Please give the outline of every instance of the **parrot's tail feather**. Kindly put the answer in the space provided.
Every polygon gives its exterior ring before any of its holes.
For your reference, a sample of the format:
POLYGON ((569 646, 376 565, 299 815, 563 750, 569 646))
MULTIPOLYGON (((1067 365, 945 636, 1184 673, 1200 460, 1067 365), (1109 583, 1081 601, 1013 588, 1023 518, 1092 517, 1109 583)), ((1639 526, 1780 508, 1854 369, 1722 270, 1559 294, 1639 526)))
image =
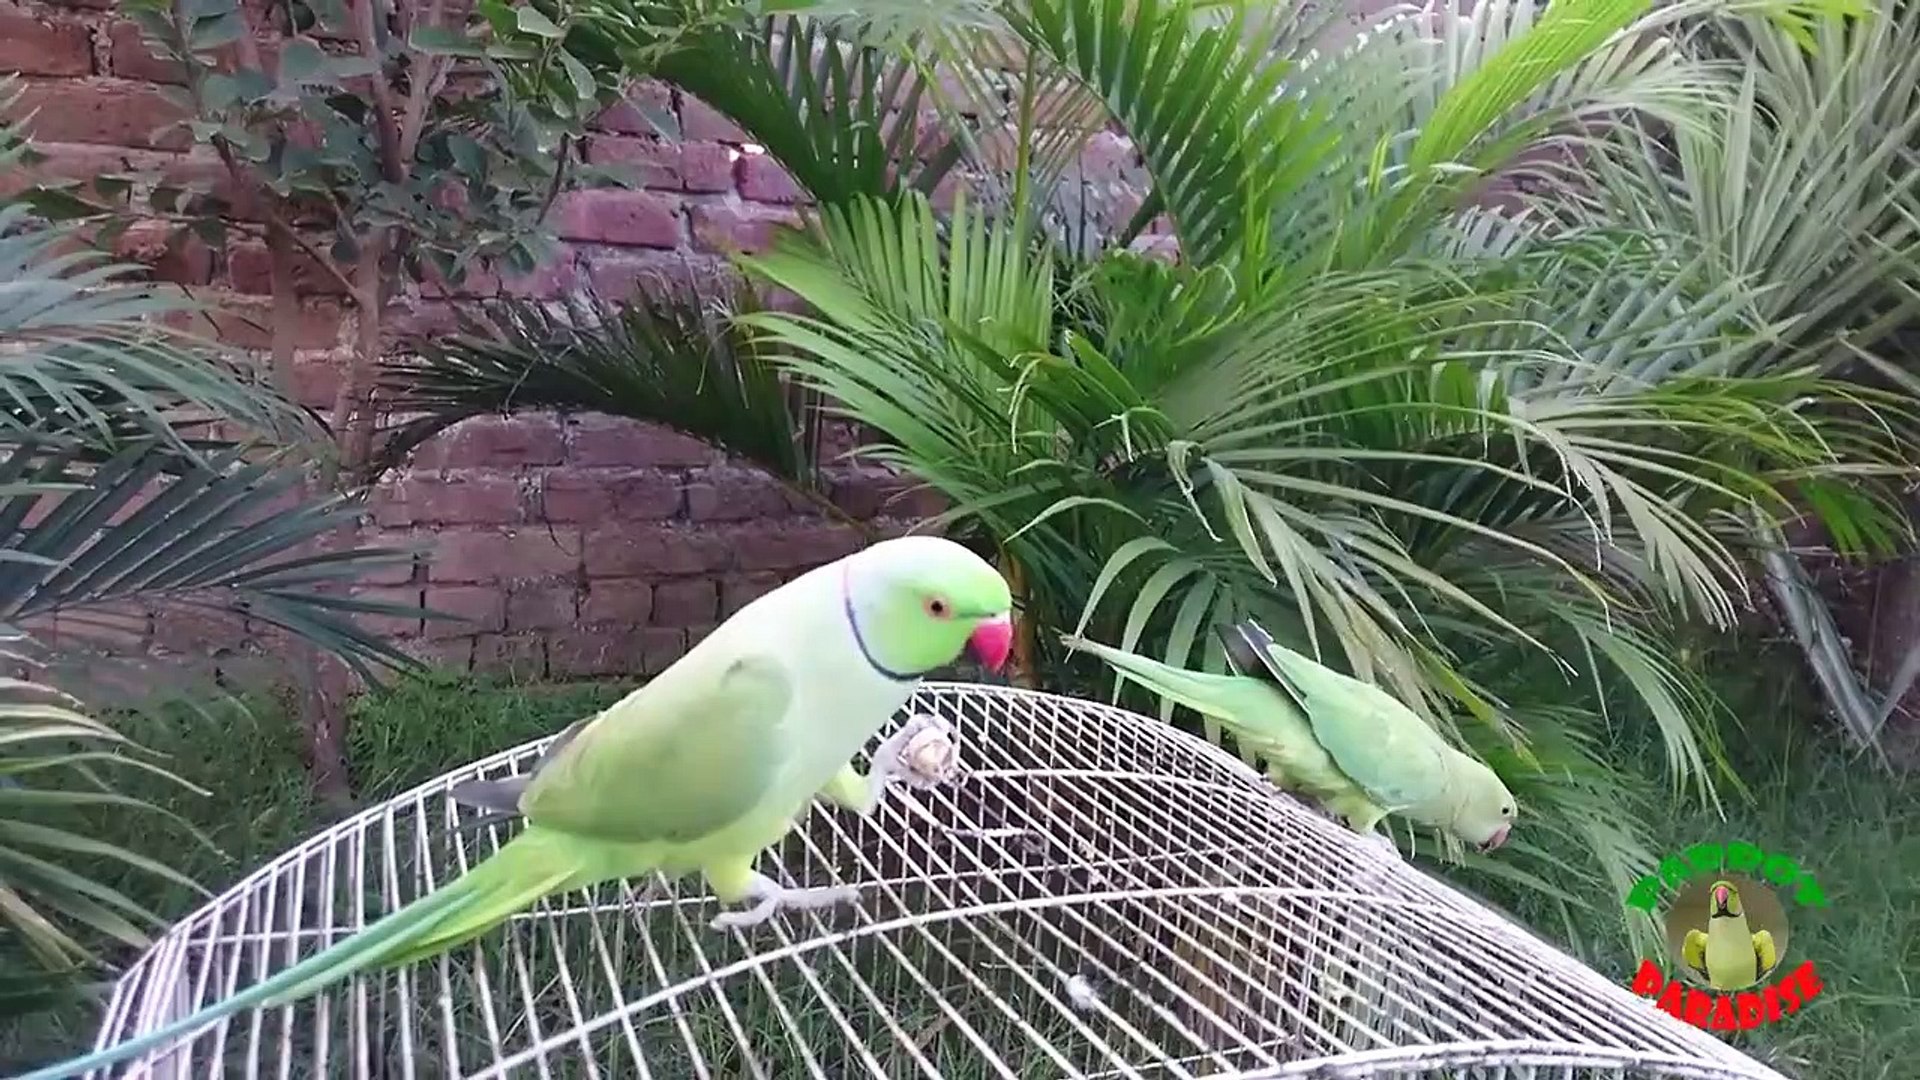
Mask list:
POLYGON ((272 977, 144 1036, 14 1078, 18 1080, 60 1080, 98 1070, 185 1040, 211 1024, 248 1008, 277 1006, 298 1000, 333 982, 371 968, 411 962, 481 934, 516 911, 580 874, 580 855, 555 834, 530 828, 464 875, 272 977))
POLYGON ((489 889, 472 892, 467 903, 446 911, 420 936, 399 942, 379 959, 383 965, 400 966, 434 956, 479 937, 545 896, 565 887, 578 876, 578 867, 552 867, 544 877, 494 881, 489 889))
POLYGON ((1090 653, 1103 660, 1125 677, 1156 693, 1203 714, 1231 723, 1245 713, 1249 703, 1245 700, 1248 683, 1236 677, 1180 669, 1131 653, 1088 640, 1075 638, 1068 641, 1069 648, 1090 653))

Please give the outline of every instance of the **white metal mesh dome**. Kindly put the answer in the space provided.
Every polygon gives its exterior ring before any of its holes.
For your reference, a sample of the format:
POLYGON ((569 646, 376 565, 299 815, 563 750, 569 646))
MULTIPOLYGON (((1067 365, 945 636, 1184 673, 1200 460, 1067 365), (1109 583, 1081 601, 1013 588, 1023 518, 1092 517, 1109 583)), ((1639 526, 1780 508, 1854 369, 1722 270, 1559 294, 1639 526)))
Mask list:
MULTIPOLYGON (((239 1015, 121 1075, 324 1077, 756 1078, 951 1077, 1668 1077, 1785 1079, 1702 1032, 1680 1024, 1501 917, 1281 796, 1235 758, 1156 721, 1102 705, 998 687, 930 683, 910 706, 954 721, 969 773, 932 791, 893 790, 872 822, 819 806, 790 837, 774 876, 790 884, 857 884, 857 907, 781 914, 753 930, 721 933, 706 926, 715 906, 693 881, 653 892, 630 882, 554 898, 471 946, 396 974, 366 976, 294 1005, 239 1015)), ((130 1039, 265 977, 408 901, 497 848, 512 826, 472 827, 477 813, 444 797, 453 782, 529 769, 544 740, 481 761, 344 822, 289 852, 180 924, 120 980, 97 1045, 130 1039)))

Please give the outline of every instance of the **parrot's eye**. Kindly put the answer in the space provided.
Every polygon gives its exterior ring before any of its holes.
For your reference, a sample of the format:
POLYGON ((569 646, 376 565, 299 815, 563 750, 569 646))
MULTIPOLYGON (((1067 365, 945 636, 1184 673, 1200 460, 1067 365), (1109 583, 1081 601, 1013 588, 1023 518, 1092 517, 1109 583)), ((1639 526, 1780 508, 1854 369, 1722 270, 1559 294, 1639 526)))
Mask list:
POLYGON ((1503 817, 1512 817, 1515 811, 1513 804, 1506 804, 1501 807, 1500 812, 1503 817))
POLYGON ((933 597, 926 600, 925 609, 929 615, 937 619, 945 619, 951 616, 951 607, 947 601, 938 597, 933 597))

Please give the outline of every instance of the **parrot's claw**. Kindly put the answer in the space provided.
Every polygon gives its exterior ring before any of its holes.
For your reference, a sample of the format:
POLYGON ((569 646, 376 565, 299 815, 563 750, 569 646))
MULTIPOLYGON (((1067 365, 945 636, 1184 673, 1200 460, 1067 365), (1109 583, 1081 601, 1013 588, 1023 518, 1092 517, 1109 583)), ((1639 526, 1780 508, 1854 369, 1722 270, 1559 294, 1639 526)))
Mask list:
POLYGON ((871 802, 876 806, 888 788, 895 780, 922 790, 950 781, 959 771, 959 759, 956 735, 952 724, 944 718, 929 714, 915 714, 876 749, 868 775, 873 787, 871 802))
POLYGON ((757 872, 750 883, 748 897, 757 901, 754 906, 744 911, 723 913, 712 920, 710 926, 716 930, 743 929, 759 925, 782 909, 811 910, 826 908, 854 902, 858 899, 858 889, 851 886, 837 886, 806 888, 788 888, 757 872))

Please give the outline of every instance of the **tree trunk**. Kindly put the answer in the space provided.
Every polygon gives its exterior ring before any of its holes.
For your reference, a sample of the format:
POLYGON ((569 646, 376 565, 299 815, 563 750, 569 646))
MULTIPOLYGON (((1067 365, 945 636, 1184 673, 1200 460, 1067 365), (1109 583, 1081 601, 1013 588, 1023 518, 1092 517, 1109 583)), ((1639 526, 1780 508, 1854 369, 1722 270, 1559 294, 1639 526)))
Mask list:
MULTIPOLYGON (((322 487, 334 490, 351 489, 365 483, 374 426, 373 378, 379 357, 385 297, 383 234, 374 234, 364 248, 355 269, 353 295, 357 327, 355 349, 334 401, 331 423, 337 443, 335 457, 321 468, 322 487)), ((329 807, 344 814, 353 804, 346 754, 350 701, 354 688, 352 673, 337 656, 314 649, 306 649, 311 657, 301 705, 310 775, 317 796, 329 807)), ((359 518, 351 517, 320 542, 324 551, 345 551, 358 541, 359 518)), ((324 595, 340 591, 340 583, 324 582, 314 589, 324 595)))
POLYGON ((1007 578, 1014 603, 1014 631, 1013 650, 1008 673, 1010 685, 1029 689, 1036 688, 1039 682, 1037 668, 1037 639, 1038 629, 1027 605, 1027 585, 1024 572, 1017 559, 1002 549, 1000 561, 1003 575, 1007 578))

